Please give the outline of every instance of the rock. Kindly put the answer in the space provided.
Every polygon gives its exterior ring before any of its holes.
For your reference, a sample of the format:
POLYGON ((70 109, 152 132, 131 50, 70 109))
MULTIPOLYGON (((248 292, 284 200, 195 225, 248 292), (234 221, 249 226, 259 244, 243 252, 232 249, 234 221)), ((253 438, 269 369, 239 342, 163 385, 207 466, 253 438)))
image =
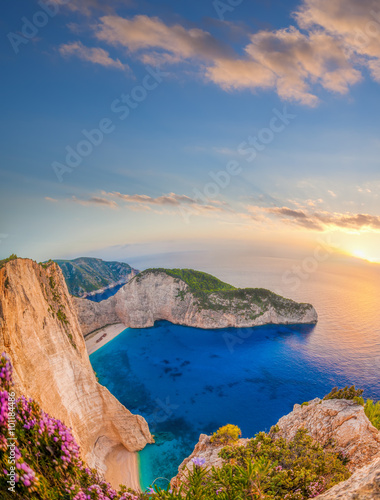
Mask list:
POLYGON ((134 278, 124 286, 111 298, 94 305, 83 299, 75 299, 75 304, 82 329, 85 334, 102 327, 109 323, 122 322, 126 327, 139 328, 152 327, 157 320, 165 320, 178 324, 206 329, 212 329, 232 327, 239 328, 249 327, 272 323, 277 324, 316 323, 318 314, 310 304, 300 304, 265 291, 265 297, 260 306, 246 298, 223 299, 217 292, 209 295, 211 307, 201 306, 185 281, 171 276, 164 272, 151 272, 147 271, 134 278))
POLYGON ((85 299, 74 297, 71 298, 78 317, 83 335, 85 335, 99 329, 109 325, 116 324, 121 322, 116 312, 116 295, 98 303, 85 299))
POLYGON ((316 441, 322 444, 326 443, 330 440, 334 440, 339 450, 343 451, 349 459, 348 468, 353 471, 363 466, 373 459, 380 450, 380 432, 373 426, 365 415, 363 407, 353 401, 336 399, 332 400, 321 400, 317 398, 302 406, 296 405, 291 413, 281 418, 278 423, 280 431, 278 435, 288 440, 293 439, 298 429, 305 428, 316 441))
POLYGON ((61 271, 55 263, 46 269, 29 259, 18 259, 8 262, 0 271, 0 348, 10 356, 14 369, 15 386, 16 392, 32 398, 39 402, 43 410, 72 428, 75 437, 81 448, 82 456, 91 467, 97 467, 99 471, 107 473, 107 456, 112 454, 113 449, 123 447, 130 452, 140 450, 148 443, 153 441, 146 422, 143 417, 131 413, 104 387, 98 383, 88 357, 82 333, 61 271))
POLYGON ((380 457, 377 457, 367 465, 359 469, 347 480, 335 486, 323 494, 318 496, 318 500, 380 500, 380 457))
MULTIPOLYGON (((188 471, 192 471, 193 466, 192 458, 200 458, 205 460, 205 466, 219 468, 224 464, 224 460, 218 456, 219 453, 226 445, 217 445, 210 443, 211 436, 201 434, 199 440, 190 456, 185 459, 178 468, 178 475, 170 481, 173 488, 179 488, 182 482, 186 481, 188 471)), ((237 445, 243 446, 250 440, 246 439, 240 439, 237 443, 237 445)))

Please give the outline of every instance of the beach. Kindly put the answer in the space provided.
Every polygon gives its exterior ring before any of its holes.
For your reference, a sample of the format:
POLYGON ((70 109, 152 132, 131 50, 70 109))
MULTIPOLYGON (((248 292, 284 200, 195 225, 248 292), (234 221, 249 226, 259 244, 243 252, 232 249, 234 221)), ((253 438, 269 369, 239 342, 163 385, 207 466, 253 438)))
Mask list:
POLYGON ((138 454, 135 452, 128 452, 123 445, 120 445, 115 447, 107 457, 105 461, 107 468, 105 475, 106 480, 111 483, 112 486, 117 489, 120 484, 123 484, 136 491, 140 491, 139 469, 138 462, 138 454))
POLYGON ((89 355, 93 353, 103 346, 122 332, 126 329, 125 325, 121 323, 116 324, 108 325, 100 329, 94 331, 90 333, 85 336, 85 340, 87 351, 89 355))

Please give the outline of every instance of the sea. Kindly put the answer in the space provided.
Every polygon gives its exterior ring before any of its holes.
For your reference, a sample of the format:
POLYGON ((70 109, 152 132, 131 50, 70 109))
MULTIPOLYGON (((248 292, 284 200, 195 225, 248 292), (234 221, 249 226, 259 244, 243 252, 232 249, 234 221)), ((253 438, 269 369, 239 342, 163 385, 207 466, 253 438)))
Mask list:
MULTIPOLYGON (((239 425, 243 437, 252 437, 260 431, 267 431, 284 415, 292 411, 293 405, 326 395, 334 386, 354 385, 365 390, 364 397, 380 400, 380 266, 354 259, 333 257, 323 261, 258 256, 235 259, 216 259, 206 254, 171 257, 168 262, 158 259, 156 267, 190 267, 211 273, 222 280, 239 287, 264 287, 295 300, 312 303, 318 312, 319 319, 317 325, 272 325, 243 329, 206 330, 175 325, 161 320, 151 328, 141 329, 129 328, 89 357, 100 381, 130 410, 146 417, 156 442, 139 453, 140 480, 143 490, 153 484, 166 487, 184 458, 192 452, 201 433, 210 434, 227 423, 239 425)), ((131 262, 141 268, 153 267, 155 262, 131 262)))

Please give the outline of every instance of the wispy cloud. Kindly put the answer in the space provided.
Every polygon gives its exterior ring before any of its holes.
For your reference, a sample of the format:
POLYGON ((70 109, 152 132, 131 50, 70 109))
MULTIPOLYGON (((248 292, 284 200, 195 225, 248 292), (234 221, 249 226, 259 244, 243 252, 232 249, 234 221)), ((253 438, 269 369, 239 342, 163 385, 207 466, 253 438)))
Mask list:
POLYGON ((380 216, 367 214, 343 213, 330 212, 321 210, 319 211, 310 211, 306 209, 295 210, 286 206, 278 207, 272 207, 252 206, 248 207, 251 214, 256 215, 264 213, 274 216, 283 222, 311 230, 317 231, 321 231, 339 229, 350 231, 380 231, 380 216))
POLYGON ((121 200, 125 202, 134 210, 146 210, 156 206, 165 207, 177 210, 186 210, 194 214, 206 214, 216 212, 230 212, 231 210, 227 203, 219 200, 210 200, 206 203, 185 195, 180 195, 175 193, 171 193, 156 197, 138 194, 131 195, 118 192, 102 192, 102 195, 121 200))
POLYGON ((128 65, 123 63, 118 59, 113 59, 107 51, 101 48, 96 47, 90 47, 84 46, 81 42, 77 41, 78 42, 67 43, 69 44, 63 44, 59 47, 59 51, 62 56, 66 57, 70 57, 75 56, 82 60, 101 65, 101 66, 114 68, 122 70, 131 71, 128 65))
POLYGON ((72 196, 72 197, 64 201, 69 201, 84 206, 91 206, 93 205, 108 208, 114 209, 118 207, 117 203, 115 201, 107 199, 107 198, 97 196, 93 196, 87 199, 82 199, 75 197, 77 196, 72 196))

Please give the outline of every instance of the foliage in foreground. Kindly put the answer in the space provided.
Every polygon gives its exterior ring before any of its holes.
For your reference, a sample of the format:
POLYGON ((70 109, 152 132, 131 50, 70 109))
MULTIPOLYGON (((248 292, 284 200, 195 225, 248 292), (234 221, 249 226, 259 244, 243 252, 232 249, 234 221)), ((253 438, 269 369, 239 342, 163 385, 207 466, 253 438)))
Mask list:
POLYGON ((211 443, 216 444, 221 444, 223 445, 230 444, 237 441, 241 435, 241 431, 239 427, 231 424, 228 424, 218 429, 218 431, 213 434, 210 439, 211 443))

